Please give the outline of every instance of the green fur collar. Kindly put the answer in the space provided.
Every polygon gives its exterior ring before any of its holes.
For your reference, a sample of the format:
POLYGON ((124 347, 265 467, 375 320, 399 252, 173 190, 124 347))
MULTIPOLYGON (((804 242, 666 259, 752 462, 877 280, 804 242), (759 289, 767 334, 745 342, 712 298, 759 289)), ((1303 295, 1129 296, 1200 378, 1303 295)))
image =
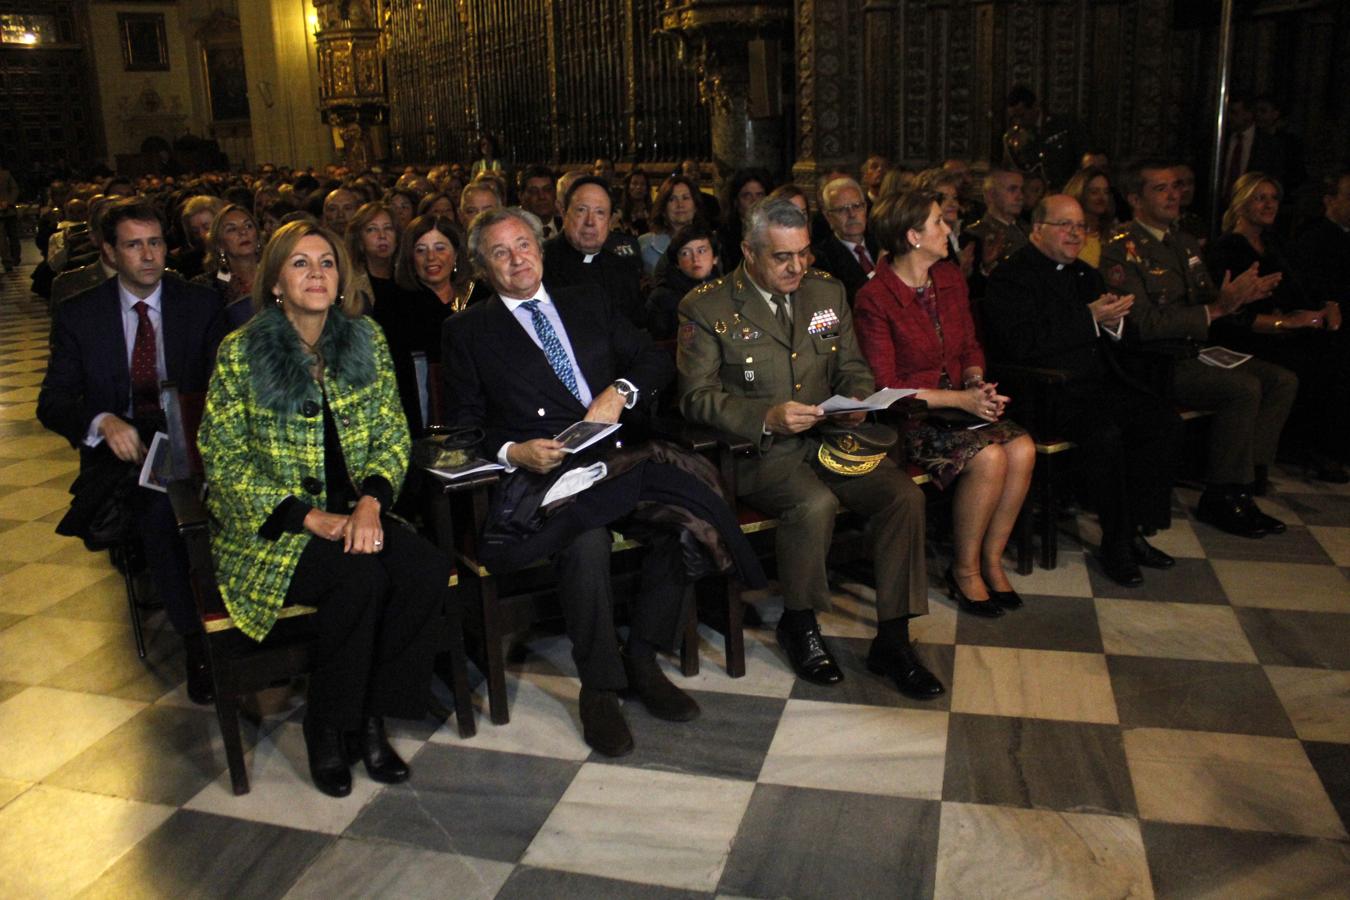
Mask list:
MULTIPOLYGON (((310 373, 314 357, 305 351, 293 327, 278 307, 269 304, 246 325, 247 354, 255 393, 264 406, 278 413, 299 414, 306 398, 312 396, 314 381, 310 373)), ((369 322, 350 318, 335 310, 328 315, 320 341, 319 348, 326 365, 325 378, 351 388, 365 387, 374 381, 376 374, 374 347, 369 322)))

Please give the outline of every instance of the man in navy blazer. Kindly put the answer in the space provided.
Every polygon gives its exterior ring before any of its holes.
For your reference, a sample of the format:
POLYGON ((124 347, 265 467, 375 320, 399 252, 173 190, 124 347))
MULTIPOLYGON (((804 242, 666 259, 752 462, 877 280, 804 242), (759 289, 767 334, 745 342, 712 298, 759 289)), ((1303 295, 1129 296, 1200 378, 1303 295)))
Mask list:
MULTIPOLYGON (((153 432, 165 428, 157 394, 135 396, 133 375, 138 347, 143 352, 140 362, 155 385, 164 380, 174 381, 183 393, 205 392, 217 345, 226 331, 220 305, 211 292, 164 274, 166 253, 162 223, 155 208, 140 199, 121 200, 103 215, 102 254, 116 276, 60 305, 55 315, 48 368, 38 398, 37 415, 45 427, 66 437, 80 452, 82 477, 96 469, 141 463, 153 432), (141 335, 149 342, 136 344, 141 335)), ((186 642, 189 693, 196 702, 209 702, 212 691, 200 637, 200 625, 188 581, 186 556, 166 494, 137 487, 132 495, 132 513, 142 538, 151 575, 169 621, 186 642)))
MULTIPOLYGON (((577 421, 617 422, 625 409, 665 388, 674 377, 673 360, 605 300, 597 285, 547 290, 543 285, 542 227, 534 215, 518 208, 499 208, 479 214, 469 226, 468 248, 475 265, 494 288, 494 296, 446 320, 443 329, 442 369, 448 422, 484 428, 483 450, 508 468, 506 491, 513 479, 551 473, 567 458, 555 436, 577 421)), ((678 539, 656 539, 643 562, 643 589, 632 605, 632 627, 621 651, 613 623, 609 530, 601 527, 583 531, 553 555, 561 604, 581 683, 580 710, 585 741, 602 754, 617 756, 629 752, 634 744, 618 703, 618 691, 631 690, 655 716, 680 722, 699 713, 695 701, 667 680, 655 661, 655 648, 670 645, 679 629, 686 579, 678 539)))

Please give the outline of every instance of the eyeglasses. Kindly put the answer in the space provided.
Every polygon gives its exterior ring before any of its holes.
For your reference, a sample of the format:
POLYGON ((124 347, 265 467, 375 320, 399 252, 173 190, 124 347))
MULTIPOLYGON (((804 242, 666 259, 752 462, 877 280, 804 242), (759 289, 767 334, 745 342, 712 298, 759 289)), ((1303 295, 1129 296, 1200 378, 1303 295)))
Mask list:
POLYGON ((1058 228, 1063 228, 1071 233, 1075 232, 1086 233, 1086 223, 1081 221, 1059 220, 1057 221, 1048 221, 1044 223, 1045 225, 1058 228))
POLYGON ((861 202, 828 208, 827 212, 837 215, 850 215, 865 209, 865 204, 861 202))

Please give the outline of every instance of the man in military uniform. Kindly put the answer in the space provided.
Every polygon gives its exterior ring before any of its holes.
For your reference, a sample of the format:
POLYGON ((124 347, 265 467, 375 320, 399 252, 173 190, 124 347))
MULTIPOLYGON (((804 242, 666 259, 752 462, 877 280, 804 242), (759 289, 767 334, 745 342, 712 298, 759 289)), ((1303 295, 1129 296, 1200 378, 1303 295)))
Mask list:
POLYGON ((1017 252, 1029 242, 1029 233, 1021 218, 1023 207, 1023 175, 1019 171, 993 167, 983 181, 983 195, 986 206, 985 213, 980 219, 963 230, 960 241, 963 248, 971 243, 975 244, 974 257, 975 266, 970 275, 970 292, 972 296, 983 296, 985 279, 999 262, 1017 252))
POLYGON ((745 225, 744 262, 731 274, 692 291, 681 303, 678 348, 680 409, 688 420, 711 425, 756 443, 756 453, 736 463, 737 495, 752 507, 779 520, 776 534, 778 570, 786 607, 777 629, 778 638, 799 677, 821 684, 835 684, 844 677, 821 636, 814 610, 829 607, 825 561, 839 504, 867 516, 877 574, 878 633, 868 657, 869 669, 890 676, 904 695, 926 699, 943 693, 942 684, 922 665, 909 641, 908 619, 927 612, 927 584, 924 556, 924 503, 921 491, 887 458, 868 473, 849 477, 826 469, 819 461, 820 437, 811 430, 826 419, 819 404, 834 394, 862 398, 874 391, 874 379, 859 351, 844 290, 836 278, 807 268, 811 245, 807 216, 788 199, 762 201, 753 208, 745 225))
POLYGON ((571 181, 564 196, 562 232, 544 243, 545 286, 550 289, 596 284, 602 290, 614 308, 622 312, 639 328, 645 327, 645 305, 640 286, 640 271, 636 255, 626 255, 609 243, 612 208, 612 201, 604 180, 596 176, 584 175, 571 181))
MULTIPOLYGON (((1217 288, 1208 276, 1196 239, 1174 227, 1180 213, 1181 183, 1175 168, 1164 160, 1141 160, 1126 167, 1122 184, 1135 219, 1116 232, 1103 249, 1100 266, 1108 284, 1121 293, 1133 294, 1136 300, 1127 317, 1127 334, 1141 342, 1184 339, 1206 341, 1210 323, 1272 293, 1281 275, 1260 276, 1256 264, 1243 273, 1227 273, 1217 288)), ((1199 519, 1234 534, 1253 538, 1286 530, 1282 522, 1261 512, 1250 495, 1257 469, 1273 462, 1280 434, 1298 388, 1295 374, 1254 357, 1233 369, 1216 368, 1194 358, 1176 362, 1172 389, 1177 402, 1192 408, 1212 410, 1204 490, 1197 511, 1199 519)))

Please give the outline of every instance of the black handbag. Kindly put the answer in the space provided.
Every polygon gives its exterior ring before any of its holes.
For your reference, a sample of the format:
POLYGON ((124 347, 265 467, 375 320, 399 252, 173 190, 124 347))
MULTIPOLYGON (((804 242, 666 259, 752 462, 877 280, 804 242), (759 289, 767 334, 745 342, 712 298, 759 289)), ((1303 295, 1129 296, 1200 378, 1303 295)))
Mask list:
POLYGON ((415 466, 426 468, 452 469, 465 464, 477 456, 479 447, 485 436, 483 429, 476 426, 462 426, 441 429, 430 435, 415 439, 412 444, 412 459, 415 466))

